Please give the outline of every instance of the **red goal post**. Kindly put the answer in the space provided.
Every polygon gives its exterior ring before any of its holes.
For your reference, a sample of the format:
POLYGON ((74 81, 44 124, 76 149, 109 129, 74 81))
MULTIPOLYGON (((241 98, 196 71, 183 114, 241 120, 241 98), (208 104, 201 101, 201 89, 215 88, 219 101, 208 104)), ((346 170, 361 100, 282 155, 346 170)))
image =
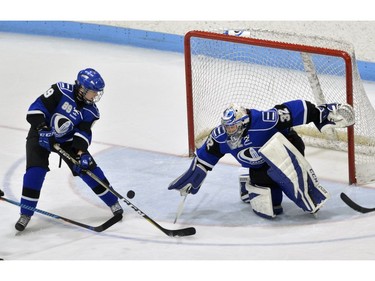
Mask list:
MULTIPOLYGON (((342 58, 345 75, 345 91, 341 100, 353 105, 353 81, 352 56, 347 52, 343 50, 310 45, 270 40, 262 38, 253 38, 249 36, 238 36, 238 34, 231 35, 223 32, 190 31, 185 35, 184 44, 186 84, 189 146, 189 155, 193 155, 197 146, 196 137, 206 129, 203 125, 199 125, 196 120, 198 115, 206 109, 201 106, 212 107, 217 111, 216 120, 217 125, 220 119, 218 117, 229 103, 238 101, 232 98, 237 96, 232 92, 233 96, 227 96, 222 102, 222 96, 215 96, 224 94, 231 91, 230 86, 222 85, 223 89, 221 92, 215 91, 216 87, 211 88, 211 92, 205 91, 205 87, 209 88, 210 86, 206 84, 210 82, 211 77, 207 77, 204 71, 212 72, 207 68, 217 66, 224 67, 226 60, 228 64, 237 64, 241 67, 250 66, 253 62, 244 58, 244 63, 240 62, 238 58, 233 58, 226 56, 225 52, 229 53, 233 52, 233 49, 244 48, 245 56, 247 51, 251 52, 253 47, 265 48, 263 52, 270 52, 267 50, 283 50, 294 53, 305 53, 327 57, 342 58), (210 96, 209 102, 203 105, 199 94, 205 97, 210 96), (223 48, 223 56, 219 54, 217 48, 223 48), (201 75, 204 77, 202 81, 198 81, 201 75), (205 59, 208 63, 202 66, 205 59), (220 99, 220 104, 216 104, 220 99), (214 50, 210 51, 211 46, 214 50), (245 49, 249 46, 248 50, 245 49)), ((348 158, 349 184, 357 183, 355 161, 354 127, 347 128, 347 146, 348 158)), ((294 97, 287 98, 288 90, 284 90, 275 102, 284 102, 294 97)), ((255 108, 267 109, 273 106, 263 108, 267 103, 262 104, 252 101, 248 107, 255 108)), ((282 75, 283 70, 281 66, 264 66, 274 68, 274 74, 269 75, 282 75)), ((245 88, 243 94, 246 98, 257 93, 250 88, 245 88)), ((311 100, 309 95, 304 92, 299 93, 301 99, 307 99, 311 100)), ((273 96, 278 89, 274 88, 270 94, 273 96)), ((244 75, 242 71, 238 70, 237 76, 244 75)), ((213 123, 207 125, 208 128, 212 128, 213 123)), ((234 80, 227 84, 236 83, 234 80)), ((226 75, 224 71, 223 76, 223 80, 226 75)), ((262 101, 269 98, 265 96, 262 101)), ((234 74, 233 79, 236 79, 236 74, 234 74)), ((285 70, 292 72, 296 70, 285 70)), ((259 57, 259 62, 263 59, 259 57)), ((231 72, 236 71, 231 68, 231 72)), ((253 75, 250 70, 249 75, 253 75)), ((329 102, 334 102, 334 100, 329 100, 329 102)), ((278 87, 282 88, 282 84, 278 87)), ((239 101, 243 101, 241 97, 239 101)), ((207 136, 207 132, 203 135, 207 136)))

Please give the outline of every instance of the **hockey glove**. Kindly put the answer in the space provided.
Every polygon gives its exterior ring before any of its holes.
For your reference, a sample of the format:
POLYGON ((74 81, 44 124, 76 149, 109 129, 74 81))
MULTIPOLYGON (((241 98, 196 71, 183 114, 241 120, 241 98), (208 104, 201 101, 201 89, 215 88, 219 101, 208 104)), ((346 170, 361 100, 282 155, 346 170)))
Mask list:
POLYGON ((342 128, 350 126, 355 123, 355 116, 354 111, 352 106, 348 104, 343 104, 331 103, 333 104, 328 104, 317 106, 321 113, 320 116, 320 123, 316 125, 319 130, 323 131, 329 128, 342 128))
POLYGON ((192 162, 188 170, 169 185, 168 190, 176 189, 180 191, 181 196, 184 196, 190 193, 195 195, 199 190, 207 174, 207 170, 198 160, 196 156, 192 162))
POLYGON ((77 160, 78 164, 73 165, 73 171, 78 174, 82 174, 81 173, 91 169, 94 164, 94 162, 92 157, 89 153, 85 152, 87 153, 82 153, 81 155, 76 157, 76 162, 77 160))
POLYGON ((56 143, 55 134, 51 127, 47 127, 46 126, 39 129, 38 128, 39 138, 39 145, 49 151, 52 151, 53 147, 54 144, 56 143))

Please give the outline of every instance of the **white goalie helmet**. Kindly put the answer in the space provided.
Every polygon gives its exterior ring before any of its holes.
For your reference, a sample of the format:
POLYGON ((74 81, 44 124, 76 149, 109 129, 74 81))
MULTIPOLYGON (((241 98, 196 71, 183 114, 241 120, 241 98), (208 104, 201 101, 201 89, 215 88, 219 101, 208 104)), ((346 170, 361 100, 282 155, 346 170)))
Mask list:
POLYGON ((245 108, 236 104, 232 104, 226 109, 225 109, 221 118, 221 124, 224 128, 228 136, 227 142, 232 149, 237 147, 240 142, 243 133, 249 120, 249 117, 245 108))

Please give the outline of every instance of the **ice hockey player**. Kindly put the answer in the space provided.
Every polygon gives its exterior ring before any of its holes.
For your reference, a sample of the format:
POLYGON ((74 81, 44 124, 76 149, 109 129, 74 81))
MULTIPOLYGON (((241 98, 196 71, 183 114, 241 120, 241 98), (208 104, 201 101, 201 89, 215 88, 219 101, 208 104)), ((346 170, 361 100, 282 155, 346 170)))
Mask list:
POLYGON ((179 190, 181 195, 196 194, 199 190, 207 174, 225 154, 230 153, 242 166, 249 169, 249 174, 239 176, 240 195, 243 202, 249 203, 256 214, 265 218, 273 218, 284 211, 281 205, 284 194, 304 211, 314 214, 320 209, 329 197, 329 193, 321 186, 313 170, 304 157, 305 146, 303 141, 292 127, 313 122, 320 131, 330 128, 343 128, 354 124, 354 112, 352 107, 347 104, 330 103, 318 106, 308 101, 302 100, 293 100, 275 106, 271 109, 264 111, 249 109, 236 105, 232 105, 223 112, 220 125, 213 129, 204 144, 196 150, 196 154, 188 170, 169 185, 168 190, 179 190))
POLYGON ((33 215, 38 202, 45 177, 49 169, 49 157, 51 152, 56 152, 53 147, 56 142, 78 161, 79 165, 73 165, 70 161, 63 159, 71 170, 74 176, 79 176, 111 210, 113 214, 122 214, 123 210, 116 197, 86 174, 84 170, 89 170, 104 182, 109 184, 103 172, 94 160, 88 150, 92 140, 92 126, 100 117, 96 103, 102 98, 105 83, 100 74, 94 69, 88 68, 80 71, 74 84, 60 82, 52 85, 45 93, 40 96, 30 105, 26 118, 30 125, 26 143, 26 171, 23 178, 21 204, 30 208, 21 207, 20 217, 14 227, 19 231, 23 231, 33 215))

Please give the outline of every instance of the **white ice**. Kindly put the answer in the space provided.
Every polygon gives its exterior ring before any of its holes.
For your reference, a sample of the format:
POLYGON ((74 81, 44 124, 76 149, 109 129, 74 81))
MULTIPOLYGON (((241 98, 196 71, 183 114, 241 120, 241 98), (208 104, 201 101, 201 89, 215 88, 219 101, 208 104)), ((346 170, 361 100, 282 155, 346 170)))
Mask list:
MULTIPOLYGON (((239 202, 238 175, 244 171, 229 161, 220 162, 209 175, 199 193, 187 198, 185 209, 177 224, 173 224, 180 197, 178 192, 167 190, 168 184, 188 168, 191 160, 187 156, 187 131, 183 54, 77 40, 0 33, 1 80, 0 143, 0 172, 1 186, 6 198, 20 200, 25 163, 25 138, 29 127, 25 117, 28 106, 52 84, 59 81, 73 82, 78 70, 89 67, 99 70, 106 82, 105 94, 99 104, 102 119, 95 125, 91 151, 115 189, 124 196, 131 188, 137 195, 130 201, 165 228, 174 229, 191 226, 197 229, 196 235, 183 238, 168 237, 124 203, 125 215, 124 220, 100 234, 43 215, 35 214, 26 230, 20 234, 13 227, 19 216, 19 208, 0 200, 0 258, 8 260, 109 260, 117 265, 114 261, 135 260, 166 260, 171 262, 161 268, 180 267, 180 275, 186 276, 197 264, 172 263, 173 260, 226 260, 242 261, 240 270, 248 273, 248 280, 254 268, 243 261, 270 260, 372 260, 375 256, 375 213, 360 214, 348 208, 338 197, 344 191, 365 206, 375 207, 375 184, 360 187, 348 186, 347 154, 308 147, 307 157, 324 186, 330 191, 332 198, 319 213, 317 217, 304 213, 288 200, 284 199, 284 214, 272 221, 257 217, 246 204, 239 202)), ((99 225, 111 216, 109 209, 79 179, 73 177, 65 166, 58 168, 58 156, 51 155, 50 169, 43 187, 38 208, 91 225, 99 225)), ((375 105, 375 84, 366 82, 366 90, 375 105)), ((126 265, 121 270, 131 272, 132 268, 126 265)), ((139 270, 148 270, 141 265, 139 270)), ((125 275, 120 278, 130 280, 125 275)))

